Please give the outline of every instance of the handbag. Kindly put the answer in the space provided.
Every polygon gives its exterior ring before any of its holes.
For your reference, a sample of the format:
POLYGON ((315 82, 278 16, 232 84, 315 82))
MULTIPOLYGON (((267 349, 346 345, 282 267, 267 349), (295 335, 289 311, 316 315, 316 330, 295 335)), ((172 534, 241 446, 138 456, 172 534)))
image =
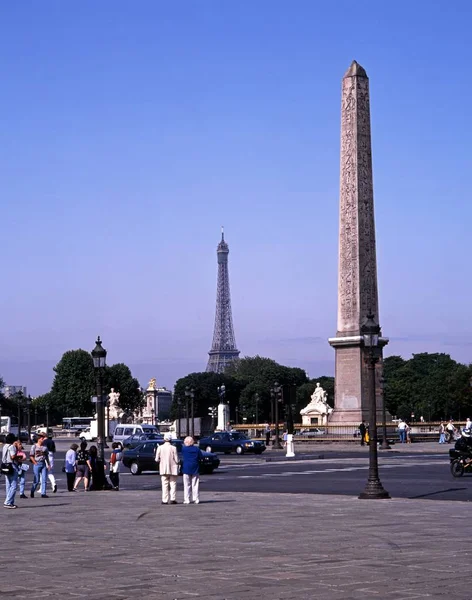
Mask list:
POLYGON ((2 462, 0 468, 1 473, 5 475, 12 475, 14 472, 13 465, 12 463, 8 463, 2 462))

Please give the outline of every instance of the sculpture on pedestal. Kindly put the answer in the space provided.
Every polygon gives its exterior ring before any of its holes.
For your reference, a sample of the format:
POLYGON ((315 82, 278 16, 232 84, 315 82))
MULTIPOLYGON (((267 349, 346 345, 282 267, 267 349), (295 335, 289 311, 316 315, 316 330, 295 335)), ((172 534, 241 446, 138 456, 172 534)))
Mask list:
POLYGON ((311 419, 317 419, 314 423, 319 424, 326 425, 328 420, 329 415, 333 412, 333 408, 328 405, 327 398, 327 393, 317 381, 315 390, 312 395, 310 403, 303 409, 299 412, 302 416, 302 424, 306 426, 312 425, 313 423, 311 419))
POLYGON ((119 400, 120 394, 119 392, 115 392, 114 388, 110 388, 112 389, 108 395, 109 403, 108 414, 110 420, 116 420, 121 418, 123 412, 119 406, 119 400))

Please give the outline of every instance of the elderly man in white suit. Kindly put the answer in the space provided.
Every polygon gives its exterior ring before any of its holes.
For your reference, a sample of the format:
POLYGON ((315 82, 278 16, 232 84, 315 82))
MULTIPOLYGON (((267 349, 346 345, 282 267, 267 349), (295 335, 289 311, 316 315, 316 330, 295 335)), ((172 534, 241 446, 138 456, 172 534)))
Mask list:
POLYGON ((178 471, 179 469, 179 461, 176 447, 171 444, 172 437, 171 433, 164 434, 164 444, 157 447, 155 459, 159 464, 159 472, 161 477, 162 495, 162 504, 177 504, 176 495, 178 471))

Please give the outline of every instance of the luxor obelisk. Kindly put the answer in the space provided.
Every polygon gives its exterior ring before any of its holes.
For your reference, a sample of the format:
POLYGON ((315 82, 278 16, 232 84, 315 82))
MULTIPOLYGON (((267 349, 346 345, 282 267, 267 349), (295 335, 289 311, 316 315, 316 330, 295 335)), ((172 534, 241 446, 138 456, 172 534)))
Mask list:
MULTIPOLYGON (((373 314, 375 323, 379 323, 372 165, 369 93, 369 80, 365 70, 354 60, 342 79, 341 127, 340 199, 338 298, 337 336, 328 340, 335 351, 335 406, 330 422, 343 422, 358 423, 363 419, 368 420, 368 408, 369 396, 367 367, 364 361, 361 328, 369 313, 373 314)), ((377 408, 381 409, 380 389, 377 385, 377 408)), ((377 375, 382 371, 381 360, 377 367, 377 375)), ((386 338, 381 338, 382 347, 389 342, 386 338)))

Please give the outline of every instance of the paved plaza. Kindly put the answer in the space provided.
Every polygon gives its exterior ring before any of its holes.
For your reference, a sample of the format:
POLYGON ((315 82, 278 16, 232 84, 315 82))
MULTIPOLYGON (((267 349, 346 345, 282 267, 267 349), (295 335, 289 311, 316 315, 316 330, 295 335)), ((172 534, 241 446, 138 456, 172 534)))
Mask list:
MULTIPOLYGON (((161 598, 166 600, 200 598, 211 600, 254 598, 263 600, 290 599, 343 600, 440 598, 451 594, 456 600, 469 600, 472 596, 468 571, 471 543, 469 533, 470 507, 469 503, 398 499, 375 501, 351 497, 292 494, 209 493, 202 489, 200 505, 160 505, 160 491, 80 492, 71 495, 62 488, 48 499, 18 499, 19 510, 0 512, 3 547, 0 598, 21 600, 35 597, 105 599, 161 598)), ((183 493, 179 481, 179 501, 183 493)))

